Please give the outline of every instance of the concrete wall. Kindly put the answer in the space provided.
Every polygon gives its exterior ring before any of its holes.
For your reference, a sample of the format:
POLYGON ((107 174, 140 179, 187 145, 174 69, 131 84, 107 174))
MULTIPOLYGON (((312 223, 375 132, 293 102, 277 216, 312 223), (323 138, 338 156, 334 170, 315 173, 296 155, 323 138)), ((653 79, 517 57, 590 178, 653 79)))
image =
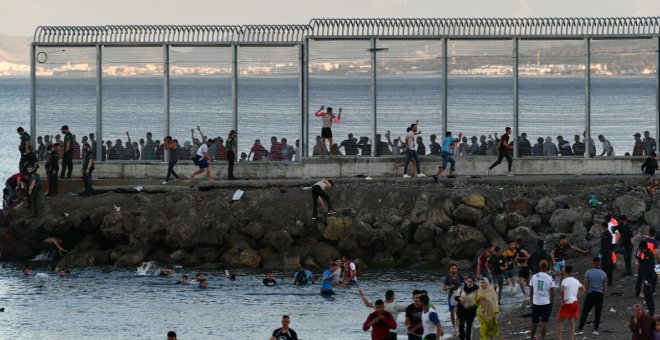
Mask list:
MULTIPOLYGON (((315 158, 305 159, 302 163, 290 162, 245 162, 235 164, 235 174, 239 179, 288 178, 351 177, 361 175, 374 177, 402 175, 402 167, 396 173, 391 170, 395 164, 404 161, 403 157, 364 158, 360 157, 340 157, 331 161, 315 158)), ((640 166, 644 162, 644 157, 603 157, 587 159, 576 157, 527 157, 514 160, 512 170, 517 175, 554 175, 563 174, 572 176, 578 173, 584 175, 626 175, 641 174, 640 166)), ((161 179, 166 175, 167 164, 163 162, 154 162, 134 161, 128 162, 111 161, 95 163, 94 179, 161 179)), ((456 157, 457 175, 485 175, 485 169, 497 158, 493 156, 465 157, 456 157)), ((440 157, 424 156, 421 161, 422 172, 428 175, 434 174, 440 162, 440 157)), ((216 162, 211 165, 213 179, 227 179, 227 162, 216 162)), ((175 171, 188 178, 197 168, 189 161, 181 161, 175 167, 175 171)), ((492 171, 492 175, 505 175, 507 171, 506 159, 492 171)), ((197 179, 205 179, 205 174, 197 175, 197 179)), ((78 164, 73 168, 81 168, 78 164)))

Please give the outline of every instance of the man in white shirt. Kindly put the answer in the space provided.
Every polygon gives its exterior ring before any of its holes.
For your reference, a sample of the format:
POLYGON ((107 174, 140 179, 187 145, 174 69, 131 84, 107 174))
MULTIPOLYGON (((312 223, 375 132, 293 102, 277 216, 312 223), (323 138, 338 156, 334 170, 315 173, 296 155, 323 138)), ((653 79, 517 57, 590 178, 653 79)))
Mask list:
POLYGON ((407 178, 411 177, 407 173, 409 163, 411 159, 414 159, 418 177, 426 177, 422 172, 421 174, 420 165, 420 161, 417 152, 417 148, 415 135, 421 133, 417 131, 418 120, 413 124, 411 124, 410 129, 407 133, 406 138, 406 144, 407 148, 406 155, 406 159, 404 167, 404 172, 403 177, 407 178))
POLYGON ((212 180, 210 169, 210 163, 214 160, 209 154, 209 147, 214 143, 214 139, 207 139, 205 143, 201 144, 196 153, 196 164, 200 169, 192 174, 190 180, 192 181, 196 175, 206 172, 208 180, 212 180))
POLYGON ((547 323, 549 320, 552 309, 552 303, 554 299, 554 281, 548 273, 549 264, 547 260, 543 260, 539 262, 539 267, 540 271, 531 278, 530 283, 530 294, 532 302, 532 318, 531 339, 535 338, 536 331, 538 322, 541 322, 541 340, 545 339, 547 331, 547 323))
POLYGON ((572 268, 571 266, 565 266, 564 270, 565 276, 561 284, 561 300, 562 304, 558 314, 556 326, 557 330, 557 339, 562 340, 562 328, 563 320, 568 319, 569 325, 568 340, 574 340, 575 327, 576 321, 579 315, 579 305, 578 300, 583 295, 585 290, 580 281, 571 276, 572 268))

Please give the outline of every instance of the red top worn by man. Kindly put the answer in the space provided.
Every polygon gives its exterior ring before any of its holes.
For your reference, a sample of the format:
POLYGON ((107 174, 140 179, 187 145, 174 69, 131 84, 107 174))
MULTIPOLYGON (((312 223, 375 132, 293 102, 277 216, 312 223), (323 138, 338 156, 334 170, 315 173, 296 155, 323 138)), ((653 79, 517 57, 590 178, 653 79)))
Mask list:
POLYGON ((396 322, 391 313, 385 310, 384 301, 379 299, 375 303, 375 312, 371 313, 363 324, 363 330, 367 331, 372 327, 371 340, 390 340, 390 329, 396 329, 396 322))

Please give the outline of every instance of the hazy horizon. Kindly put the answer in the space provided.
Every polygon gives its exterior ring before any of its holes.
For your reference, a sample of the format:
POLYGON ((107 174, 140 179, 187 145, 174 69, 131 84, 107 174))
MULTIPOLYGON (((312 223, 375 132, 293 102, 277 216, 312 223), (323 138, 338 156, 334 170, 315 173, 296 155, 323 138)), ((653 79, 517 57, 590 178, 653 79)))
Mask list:
POLYGON ((55 2, 43 0, 3 0, 0 4, 0 34, 12 36, 31 36, 37 26, 54 25, 62 26, 139 24, 148 25, 166 24, 175 25, 204 25, 285 24, 307 24, 311 18, 339 17, 344 18, 382 18, 399 17, 424 18, 428 17, 445 18, 503 17, 507 18, 526 17, 625 17, 660 16, 660 2, 649 0, 585 0, 581 1, 557 0, 552 2, 529 0, 465 0, 459 3, 451 1, 435 0, 337 0, 333 2, 314 0, 252 0, 232 1, 190 0, 184 4, 174 0, 114 0, 111 6, 96 0, 62 0, 55 2))

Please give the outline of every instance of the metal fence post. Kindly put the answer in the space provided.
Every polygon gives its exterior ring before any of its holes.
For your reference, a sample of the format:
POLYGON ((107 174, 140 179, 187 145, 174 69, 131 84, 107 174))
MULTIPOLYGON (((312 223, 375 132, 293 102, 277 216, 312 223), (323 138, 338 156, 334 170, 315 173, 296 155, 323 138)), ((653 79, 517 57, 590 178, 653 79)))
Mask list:
POLYGON ((96 46, 96 134, 95 138, 96 142, 96 150, 93 151, 97 154, 95 158, 98 161, 103 161, 103 156, 102 152, 103 144, 103 125, 102 116, 103 118, 102 109, 103 109, 102 96, 103 92, 102 87, 102 76, 103 72, 102 55, 102 45, 98 44, 96 46))
POLYGON ((31 89, 30 110, 30 128, 31 139, 30 144, 34 146, 36 143, 36 79, 36 51, 37 45, 32 42, 30 52, 30 85, 31 89))
POLYGON ((584 38, 585 58, 585 109, 585 134, 584 138, 585 150, 585 157, 588 158, 590 157, 590 141, 591 133, 590 129, 591 125, 591 118, 590 93, 591 89, 590 82, 591 78, 590 67, 590 56, 591 52, 590 45, 590 38, 584 38))
POLYGON ((372 149, 371 156, 373 157, 377 156, 377 142, 376 138, 377 132, 377 38, 371 38, 371 50, 372 54, 371 63, 371 77, 372 99, 372 149))
POLYGON ((165 127, 165 135, 170 135, 170 74, 169 45, 163 45, 163 73, 164 105, 165 127))
POLYGON ((444 140, 445 135, 448 128, 448 45, 448 39, 443 37, 442 42, 442 105, 442 109, 441 115, 442 125, 441 136, 439 136, 441 141, 444 140))
POLYGON ((238 45, 234 43, 231 45, 232 53, 232 73, 231 96, 231 104, 232 116, 231 123, 232 129, 238 131, 238 59, 238 45))
POLYGON ((656 150, 660 150, 660 36, 655 36, 656 50, 656 116, 655 114, 656 132, 655 138, 656 140, 656 150))
POLYGON ((298 147, 302 156, 304 148, 303 145, 307 144, 305 140, 305 121, 306 117, 305 110, 306 105, 305 98, 305 72, 306 68, 305 51, 304 43, 299 46, 299 87, 300 116, 299 127, 299 143, 298 147))
POLYGON ((513 75, 513 116, 514 120, 513 129, 513 136, 514 134, 513 143, 514 141, 513 157, 515 158, 519 157, 519 143, 518 136, 520 136, 519 129, 519 63, 519 39, 514 37, 513 42, 513 63, 512 67, 513 75))
POLYGON ((301 140, 301 144, 303 157, 309 157, 309 44, 310 40, 306 38, 303 43, 303 47, 304 55, 303 53, 304 63, 305 67, 303 75, 304 81, 304 88, 303 95, 304 99, 303 114, 303 125, 304 123, 303 132, 303 139, 301 140))

